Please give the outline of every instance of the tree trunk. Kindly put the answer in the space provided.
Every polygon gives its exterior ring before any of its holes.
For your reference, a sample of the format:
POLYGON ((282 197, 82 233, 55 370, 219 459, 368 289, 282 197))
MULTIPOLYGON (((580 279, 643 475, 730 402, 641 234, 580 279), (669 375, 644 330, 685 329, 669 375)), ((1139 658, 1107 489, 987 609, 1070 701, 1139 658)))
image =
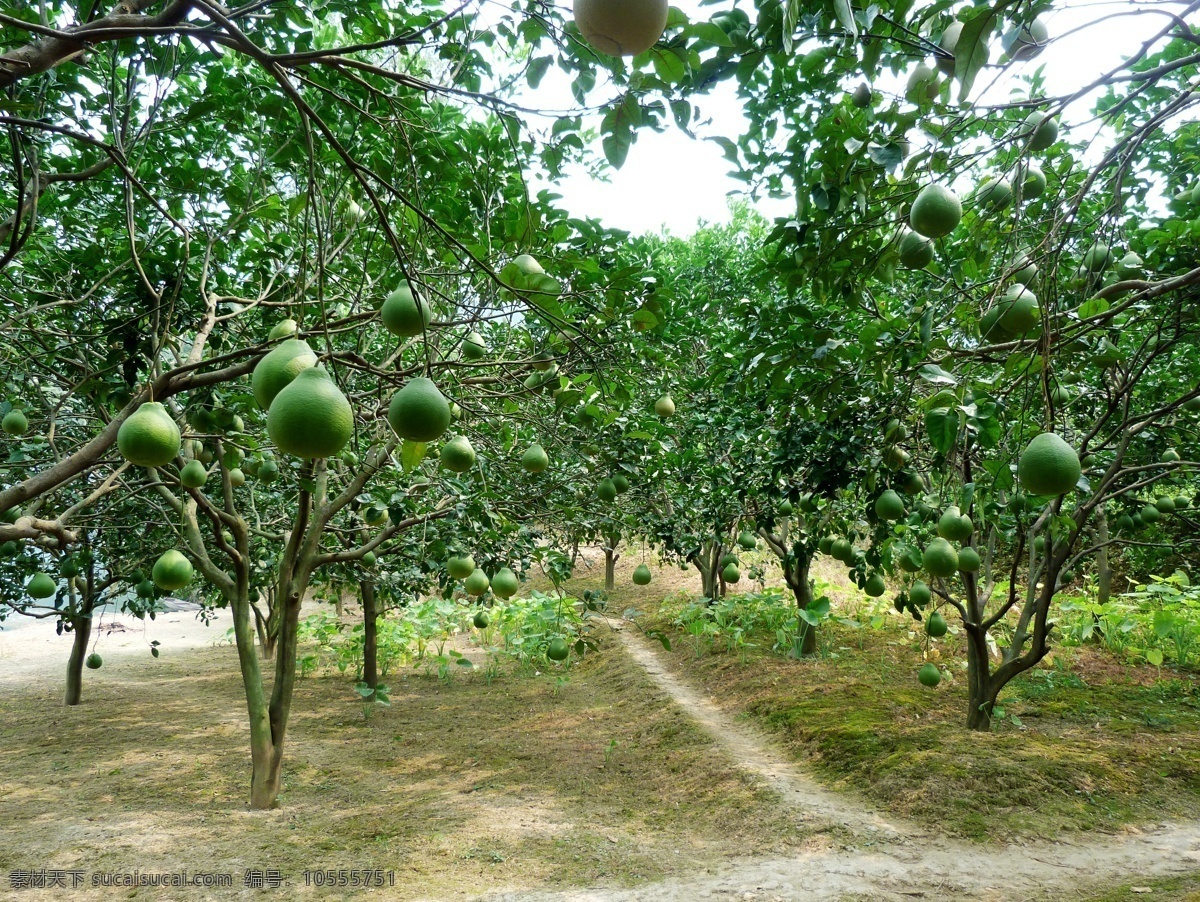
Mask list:
POLYGON ((612 592, 615 588, 615 565, 618 556, 613 548, 605 547, 604 551, 605 555, 605 590, 612 592))
POLYGON ((966 626, 968 669, 968 712, 967 723, 968 729, 983 732, 991 731, 991 714, 995 699, 991 683, 990 662, 985 632, 981 628, 966 626))
POLYGON ((378 684, 378 668, 377 659, 378 645, 376 595, 373 581, 368 579, 360 582, 364 628, 364 641, 363 680, 370 689, 374 690, 378 684))
POLYGON ((82 687, 82 673, 92 630, 92 619, 89 611, 83 616, 72 618, 71 622, 74 633, 72 648, 68 663, 66 678, 65 705, 70 706, 78 705, 81 701, 82 687))
MULTIPOLYGON (((797 604, 798 611, 805 611, 813 600, 813 583, 809 576, 811 559, 804 555, 796 555, 793 565, 785 570, 785 581, 792 590, 797 604)), ((810 624, 798 616, 798 623, 800 631, 800 645, 798 651, 801 656, 809 656, 816 653, 818 633, 817 627, 810 624)))
POLYGON ((263 660, 269 661, 273 659, 275 651, 275 618, 272 613, 274 609, 273 598, 274 589, 267 589, 267 599, 268 613, 265 617, 256 605, 251 604, 259 645, 260 654, 263 660))
POLYGON ((692 562, 699 572, 701 579, 703 597, 712 601, 723 595, 721 584, 719 561, 724 549, 719 542, 713 542, 703 548, 692 558, 692 562))

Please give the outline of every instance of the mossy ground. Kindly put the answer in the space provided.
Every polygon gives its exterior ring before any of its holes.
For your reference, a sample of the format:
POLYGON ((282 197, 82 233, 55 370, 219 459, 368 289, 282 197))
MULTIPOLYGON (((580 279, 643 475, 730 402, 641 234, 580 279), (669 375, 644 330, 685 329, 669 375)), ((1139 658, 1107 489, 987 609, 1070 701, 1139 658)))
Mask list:
MULTIPOLYGON (((795 759, 813 768, 829 785, 855 792, 893 813, 951 834, 983 840, 1059 836, 1063 833, 1118 829, 1125 824, 1200 817, 1200 685, 1197 674, 1121 663, 1102 651, 1087 647, 1058 650, 1038 668, 1016 679, 1002 695, 1004 714, 987 734, 966 731, 965 649, 955 632, 931 645, 919 625, 901 615, 886 615, 881 626, 850 627, 834 620, 825 625, 820 656, 797 661, 770 651, 774 636, 757 635, 732 650, 717 640, 698 650, 671 622, 687 598, 678 594, 644 619, 644 626, 665 631, 672 638, 671 666, 712 696, 728 712, 743 715, 775 731, 795 759), (935 691, 920 686, 915 675, 926 654, 950 675, 935 691)), ((843 583, 834 593, 834 615, 851 613, 864 599, 843 583)), ((829 568, 819 572, 833 583, 840 577, 829 568)))

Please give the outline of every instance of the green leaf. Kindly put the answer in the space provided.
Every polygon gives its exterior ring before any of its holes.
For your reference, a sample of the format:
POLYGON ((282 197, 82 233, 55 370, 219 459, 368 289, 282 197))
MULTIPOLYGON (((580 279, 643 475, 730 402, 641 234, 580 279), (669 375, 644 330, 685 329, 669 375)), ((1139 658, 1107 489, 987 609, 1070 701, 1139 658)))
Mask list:
POLYGON ((651 57, 656 72, 663 81, 672 84, 682 81, 688 71, 685 62, 672 50, 655 47, 651 51, 651 57))
POLYGON ((925 426, 930 441, 934 448, 944 455, 949 453, 956 442, 960 424, 959 415, 956 410, 944 408, 937 408, 927 412, 925 416, 925 426))
POLYGON ((836 18, 842 26, 850 38, 855 39, 859 36, 858 26, 854 16, 853 8, 849 0, 833 0, 833 5, 836 18))
POLYGON ((792 53, 793 49, 796 26, 801 9, 800 0, 785 0, 783 7, 782 32, 782 44, 784 52, 788 54, 792 53))
POLYGON ((934 364, 927 364, 920 369, 919 374, 924 380, 934 384, 957 385, 957 381, 953 375, 934 364))
POLYGON ((1107 299, 1097 297, 1093 297, 1085 301, 1078 309, 1078 314, 1081 319, 1086 319, 1107 312, 1111 306, 1107 299))
POLYGON ((699 42, 704 42, 723 47, 732 47, 733 43, 723 29, 713 22, 699 22, 691 26, 689 30, 699 42))
POLYGON ((962 31, 954 50, 955 62, 954 74, 960 81, 959 102, 965 101, 981 68, 987 63, 989 54, 988 41, 1004 7, 1011 3, 1000 2, 992 6, 975 10, 973 15, 964 21, 962 31))
POLYGON ((539 85, 552 62, 552 57, 539 57, 531 62, 526 72, 526 78, 530 87, 536 89, 539 85))
POLYGON ((1145 657, 1148 663, 1154 666, 1159 666, 1163 663, 1164 657, 1163 651, 1160 649, 1153 648, 1146 650, 1145 657))
POLYGON ((404 439, 401 451, 401 461, 404 472, 408 473, 415 469, 425 458, 427 449, 427 444, 423 442, 417 442, 404 439))

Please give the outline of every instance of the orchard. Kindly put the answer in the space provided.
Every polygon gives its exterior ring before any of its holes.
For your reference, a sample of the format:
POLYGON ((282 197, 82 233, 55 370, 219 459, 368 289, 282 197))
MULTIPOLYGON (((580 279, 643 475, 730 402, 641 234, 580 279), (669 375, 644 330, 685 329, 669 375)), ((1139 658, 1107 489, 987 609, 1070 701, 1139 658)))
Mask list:
MULTIPOLYGON (((362 859, 393 876, 368 885, 400 899, 590 889, 606 899, 633 884, 649 898, 691 898, 752 884, 745 862, 776 862, 779 898, 883 897, 894 888, 855 849, 917 845, 930 872, 903 885, 930 898, 983 898, 1020 845, 1071 832, 1099 865, 1083 883, 1182 893, 1200 887, 1200 544, 1200 2, 862 2, 591 0, 456 5, 280 0, 225 6, 204 0, 44 1, 1 14, 0 197, 0 443, 0 750, 0 872, 66 865, 69 841, 46 833, 27 847, 19 814, 102 826, 73 859, 91 862, 122 828, 109 811, 185 811, 204 856, 225 866, 290 867, 293 884, 362 859), (627 202, 648 224, 632 233, 575 203, 569 186, 668 166, 650 150, 664 136, 717 148, 736 196, 721 221, 673 235, 642 197, 627 202), (829 866, 858 872, 855 884, 814 879, 799 850, 812 848, 829 866), (295 807, 301 827, 289 851, 272 811, 295 807), (1112 835, 1135 828, 1157 838, 1134 850, 1112 835), (981 838, 992 841, 977 873, 967 864, 981 838)), ((1006 884, 1005 898, 1083 892, 1050 863, 1006 884)), ((107 861, 127 871, 197 869, 204 862, 120 853, 107 861)))

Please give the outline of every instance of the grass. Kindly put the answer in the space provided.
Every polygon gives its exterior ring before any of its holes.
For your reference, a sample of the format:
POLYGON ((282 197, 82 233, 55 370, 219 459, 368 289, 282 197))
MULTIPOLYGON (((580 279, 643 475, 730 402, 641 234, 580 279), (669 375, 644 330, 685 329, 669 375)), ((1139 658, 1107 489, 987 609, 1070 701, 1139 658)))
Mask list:
POLYGON ((461 675, 449 682, 417 670, 391 676, 392 707, 376 709, 367 720, 345 677, 314 677, 298 682, 288 743, 281 810, 248 812, 248 734, 234 650, 227 647, 110 663, 90 679, 86 705, 64 710, 57 685, 18 686, 0 695, 0 871, 34 867, 82 867, 95 872, 202 870, 234 873, 239 887, 245 868, 277 868, 298 887, 305 869, 384 868, 397 874, 389 898, 456 898, 505 887, 563 888, 599 884, 630 885, 679 873, 728 857, 789 849, 806 833, 767 790, 749 782, 683 714, 665 702, 637 666, 620 654, 593 654, 571 669, 569 683, 557 687, 553 672, 532 677, 461 675))
POLYGON ((966 731, 965 649, 953 632, 929 652, 949 675, 935 691, 922 688, 915 679, 926 641, 911 619, 891 614, 881 629, 852 628, 835 621, 823 626, 825 655, 797 662, 770 652, 771 636, 752 636, 750 645, 732 652, 716 641, 699 657, 671 621, 685 601, 677 596, 646 621, 648 626, 666 631, 672 640, 671 665, 731 711, 776 731, 794 758, 810 766, 830 785, 858 793, 890 812, 948 833, 981 840, 1058 836, 1064 832, 1115 830, 1126 824, 1200 816, 1200 690, 1196 675, 1124 664, 1093 648, 1062 649, 1040 668, 1018 678, 1002 696, 1005 717, 987 735, 966 731))

